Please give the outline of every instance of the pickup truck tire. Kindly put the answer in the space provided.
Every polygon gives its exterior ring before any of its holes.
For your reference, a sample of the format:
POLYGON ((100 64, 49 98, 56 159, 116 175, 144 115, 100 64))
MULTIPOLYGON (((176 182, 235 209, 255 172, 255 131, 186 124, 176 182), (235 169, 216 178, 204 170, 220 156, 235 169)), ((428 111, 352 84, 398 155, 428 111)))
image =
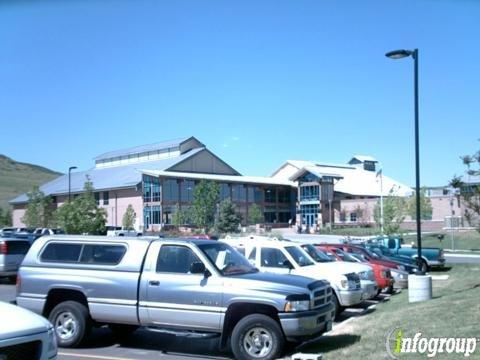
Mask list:
POLYGON ((285 341, 283 333, 280 326, 277 321, 268 316, 260 314, 252 314, 245 317, 237 323, 233 330, 231 340, 231 348, 236 360, 250 360, 254 359, 267 360, 276 359, 280 357, 283 351, 285 341))
POLYGON ((59 347, 76 347, 87 337, 91 330, 92 322, 88 310, 86 306, 76 301, 65 301, 55 306, 49 315, 48 319, 53 324, 57 341, 59 347))
POLYGON ((426 261, 422 259, 420 262, 421 265, 420 270, 424 273, 426 273, 429 269, 428 265, 426 261))
POLYGON ((125 337, 129 335, 138 329, 138 326, 134 325, 118 324, 109 324, 108 326, 115 336, 121 338, 125 337))

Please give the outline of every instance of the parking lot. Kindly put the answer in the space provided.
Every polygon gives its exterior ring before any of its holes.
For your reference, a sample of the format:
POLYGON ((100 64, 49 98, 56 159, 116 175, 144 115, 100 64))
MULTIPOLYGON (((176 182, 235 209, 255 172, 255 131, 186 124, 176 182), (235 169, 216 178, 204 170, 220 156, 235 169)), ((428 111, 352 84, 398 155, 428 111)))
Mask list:
MULTIPOLYGON (((218 350, 218 339, 206 340, 184 338, 156 333, 140 329, 127 338, 122 340, 116 339, 106 327, 94 329, 88 341, 79 348, 71 349, 59 349, 59 360, 66 360, 102 359, 107 360, 132 360, 143 359, 147 360, 160 359, 172 360, 177 359, 228 359, 232 357, 228 351, 222 352, 218 350)), ((360 306, 353 308, 349 308, 342 313, 340 321, 335 323, 332 331, 336 333, 340 331, 344 323, 350 319, 370 311, 374 311, 373 307, 381 301, 388 301, 389 295, 381 295, 378 301, 366 301, 360 306)), ((3 278, 0 282, 0 300, 8 302, 15 299, 15 285, 7 283, 3 278)), ((293 351, 301 350, 300 348, 293 351)))

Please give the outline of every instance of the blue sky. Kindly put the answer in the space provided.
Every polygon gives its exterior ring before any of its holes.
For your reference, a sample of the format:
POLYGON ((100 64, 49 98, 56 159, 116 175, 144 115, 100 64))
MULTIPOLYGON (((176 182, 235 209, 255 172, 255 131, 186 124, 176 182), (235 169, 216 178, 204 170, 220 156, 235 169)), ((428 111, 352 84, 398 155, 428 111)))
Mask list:
POLYGON ((72 164, 84 169, 91 167, 95 156, 106 151, 193 135, 235 168, 246 175, 269 175, 287 159, 302 159, 344 164, 354 154, 369 154, 382 161, 385 174, 414 186, 413 61, 409 59, 393 61, 383 56, 388 50, 420 48, 420 120, 422 185, 441 185, 463 170, 459 157, 479 149, 480 115, 480 2, 474 0, 358 1, 281 0, 273 1, 156 1, 128 0, 0 1, 0 117, 2 133, 0 152, 17 160, 35 163, 64 173, 72 164))

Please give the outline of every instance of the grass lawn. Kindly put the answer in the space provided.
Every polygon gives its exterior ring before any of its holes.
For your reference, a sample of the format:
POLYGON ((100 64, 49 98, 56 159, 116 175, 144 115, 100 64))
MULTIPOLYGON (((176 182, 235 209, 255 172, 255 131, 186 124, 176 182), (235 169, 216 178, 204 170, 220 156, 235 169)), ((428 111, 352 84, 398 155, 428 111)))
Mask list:
MULTIPOLYGON (((450 270, 438 271, 431 274, 435 275, 446 274, 450 275, 449 280, 433 281, 433 299, 426 302, 408 304, 408 294, 406 290, 399 294, 392 296, 389 301, 380 304, 371 312, 357 318, 334 331, 333 335, 321 337, 318 341, 302 346, 299 351, 324 354, 324 360, 335 359, 389 359, 385 345, 387 334, 396 328, 401 328, 407 337, 412 337, 417 332, 421 332, 423 337, 480 337, 480 265, 455 265, 450 270)), ((436 354, 438 359, 465 358, 463 354, 436 354)), ((426 359, 426 354, 400 354, 399 358, 426 359)), ((480 359, 480 342, 475 352, 468 358, 473 359, 480 359)))
MULTIPOLYGON (((455 250, 476 250, 480 251, 480 233, 476 231, 460 232, 457 231, 453 233, 455 248, 455 250)), ((451 236, 452 236, 451 232, 439 232, 441 233, 430 234, 426 234, 422 236, 422 246, 429 247, 439 247, 447 249, 451 249, 452 245, 451 236), (438 237, 439 234, 443 234, 444 236, 443 240, 439 240, 438 237)), ((403 235, 406 244, 412 243, 412 241, 416 243, 416 235, 403 235)))

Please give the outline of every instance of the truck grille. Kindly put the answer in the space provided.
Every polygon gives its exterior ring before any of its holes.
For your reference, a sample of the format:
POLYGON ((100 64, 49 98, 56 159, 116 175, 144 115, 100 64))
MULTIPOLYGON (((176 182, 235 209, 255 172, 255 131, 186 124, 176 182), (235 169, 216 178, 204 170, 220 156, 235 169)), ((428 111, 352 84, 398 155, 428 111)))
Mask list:
POLYGON ((313 308, 316 308, 324 305, 329 303, 331 301, 331 297, 332 291, 330 286, 329 286, 322 289, 314 290, 313 293, 313 308))
POLYGON ((40 358, 42 346, 41 341, 34 341, 32 342, 23 343, 0 348, 0 359, 5 360, 36 360, 40 358))

